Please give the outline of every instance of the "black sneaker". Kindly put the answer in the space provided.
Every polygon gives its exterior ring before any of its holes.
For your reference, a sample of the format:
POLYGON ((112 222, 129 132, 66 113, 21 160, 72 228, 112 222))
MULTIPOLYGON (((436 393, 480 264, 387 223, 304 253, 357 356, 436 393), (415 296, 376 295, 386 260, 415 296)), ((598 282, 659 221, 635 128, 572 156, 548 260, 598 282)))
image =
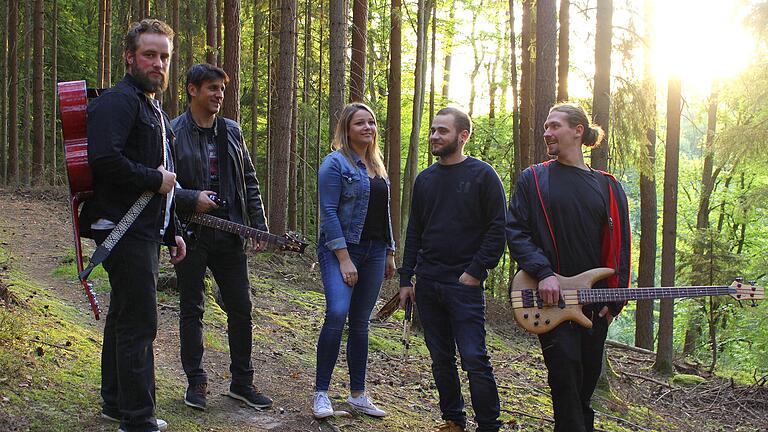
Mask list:
POLYGON ((232 398, 245 402, 249 406, 260 409, 268 408, 272 407, 273 403, 272 399, 257 390, 253 385, 245 386, 239 386, 231 385, 227 395, 232 398))
POLYGON ((198 410, 205 411, 206 407, 207 383, 199 383, 201 384, 192 385, 188 386, 185 394, 184 403, 188 406, 198 410))

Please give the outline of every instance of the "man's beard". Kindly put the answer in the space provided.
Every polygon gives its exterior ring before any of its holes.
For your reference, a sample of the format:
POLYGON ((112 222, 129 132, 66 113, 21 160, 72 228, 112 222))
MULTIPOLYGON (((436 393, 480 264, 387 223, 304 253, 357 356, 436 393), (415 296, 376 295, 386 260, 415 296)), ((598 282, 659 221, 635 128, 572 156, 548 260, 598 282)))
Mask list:
POLYGON ((168 85, 167 74, 161 73, 162 78, 160 82, 151 79, 149 75, 139 70, 135 63, 130 64, 130 73, 136 80, 145 92, 154 93, 160 92, 161 93, 165 91, 168 85))
POLYGON ((436 149, 431 149, 432 155, 439 157, 444 157, 453 154, 457 152, 459 147, 459 140, 458 134, 452 143, 446 145, 439 149, 435 150, 436 149))

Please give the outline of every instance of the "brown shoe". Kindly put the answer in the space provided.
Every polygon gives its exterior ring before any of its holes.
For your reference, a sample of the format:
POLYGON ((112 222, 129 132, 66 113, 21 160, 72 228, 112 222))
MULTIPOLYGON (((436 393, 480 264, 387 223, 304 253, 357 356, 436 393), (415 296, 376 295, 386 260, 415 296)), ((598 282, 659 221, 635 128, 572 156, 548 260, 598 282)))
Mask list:
POLYGON ((447 420, 447 421, 439 426, 434 432, 466 432, 465 426, 461 424, 451 420, 447 420))

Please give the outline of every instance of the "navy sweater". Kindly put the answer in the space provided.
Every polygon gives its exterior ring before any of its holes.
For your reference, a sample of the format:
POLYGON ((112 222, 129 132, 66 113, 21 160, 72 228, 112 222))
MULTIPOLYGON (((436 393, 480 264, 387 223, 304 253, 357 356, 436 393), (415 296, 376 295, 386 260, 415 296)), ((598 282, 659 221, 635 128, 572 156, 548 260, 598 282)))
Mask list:
POLYGON ((489 164, 469 156, 464 162, 452 165, 434 164, 420 173, 415 182, 403 256, 403 264, 399 271, 401 286, 409 286, 413 275, 446 282, 456 282, 463 271, 483 281, 487 275, 487 270, 496 267, 503 253, 505 245, 505 201, 504 190, 498 175, 489 164))

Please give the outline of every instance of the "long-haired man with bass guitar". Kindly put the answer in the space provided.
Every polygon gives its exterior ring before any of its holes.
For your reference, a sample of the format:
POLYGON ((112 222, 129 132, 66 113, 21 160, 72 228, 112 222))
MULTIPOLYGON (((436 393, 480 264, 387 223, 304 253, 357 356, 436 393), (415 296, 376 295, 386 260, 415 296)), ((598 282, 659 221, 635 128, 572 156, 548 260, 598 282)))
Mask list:
MULTIPOLYGON (((608 267, 616 270, 615 275, 601 281, 601 287, 628 287, 630 272, 630 231, 626 196, 619 182, 610 174, 592 169, 585 163, 581 146, 595 147, 605 135, 600 127, 591 125, 583 109, 571 104, 558 104, 551 109, 545 124, 544 143, 552 160, 531 166, 521 174, 510 202, 507 218, 506 236, 512 258, 516 260, 520 268, 538 281, 538 294, 544 306, 563 305, 559 282, 555 275, 572 276, 597 267, 608 267)), ((594 413, 589 404, 601 371, 603 351, 609 323, 622 309, 623 303, 597 303, 584 308, 585 314, 592 319, 593 326, 590 330, 568 320, 539 336, 551 391, 555 421, 555 431, 581 432, 594 430, 594 413)))
MULTIPOLYGON (((224 97, 224 91, 229 79, 224 69, 208 64, 197 64, 188 71, 186 81, 189 109, 171 123, 176 137, 176 151, 177 179, 181 188, 176 191, 180 216, 203 213, 266 232, 267 226, 256 173, 243 139, 241 126, 234 121, 218 116, 224 97)), ((256 408, 266 408, 272 406, 272 400, 257 390, 253 384, 254 370, 251 360, 252 342, 251 298, 244 239, 236 234, 195 223, 189 225, 189 247, 187 258, 175 267, 180 295, 180 349, 182 365, 187 376, 188 386, 184 400, 185 404, 195 409, 206 410, 207 376, 202 364, 203 350, 204 279, 206 268, 210 268, 219 287, 227 317, 227 330, 229 339, 231 382, 227 395, 256 408)), ((259 251, 265 248, 266 242, 253 240, 254 250, 259 251)))
POLYGON ((103 400, 102 417, 121 423, 119 431, 153 431, 166 429, 167 423, 155 418, 155 388, 153 344, 157 331, 156 291, 159 261, 159 247, 161 242, 169 246, 172 264, 180 262, 185 257, 185 244, 182 237, 175 235, 177 228, 173 205, 174 174, 170 122, 153 96, 166 88, 174 32, 162 21, 146 19, 132 25, 125 36, 124 57, 127 72, 123 80, 100 96, 88 107, 87 120, 88 160, 93 173, 94 197, 86 202, 81 214, 81 235, 94 239, 99 244, 114 246, 103 264, 108 274, 111 287, 110 303, 104 330, 101 394, 103 400))

